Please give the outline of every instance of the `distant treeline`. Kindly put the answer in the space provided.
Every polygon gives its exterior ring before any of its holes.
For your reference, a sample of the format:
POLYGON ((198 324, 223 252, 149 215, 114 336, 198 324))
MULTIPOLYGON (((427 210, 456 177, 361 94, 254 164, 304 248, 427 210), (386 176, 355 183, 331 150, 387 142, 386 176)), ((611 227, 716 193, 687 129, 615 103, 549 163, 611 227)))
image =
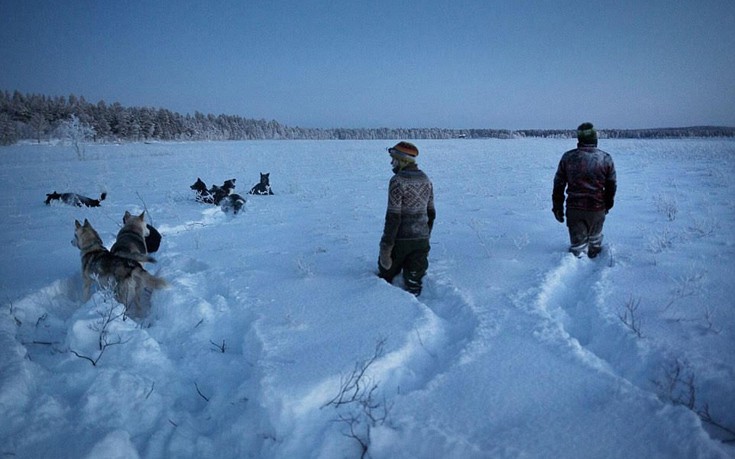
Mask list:
MULTIPOLYGON (((125 107, 118 103, 107 104, 103 101, 89 103, 81 96, 55 97, 17 92, 0 91, 0 145, 10 145, 22 140, 45 141, 64 138, 68 133, 70 120, 74 120, 74 126, 83 126, 87 140, 98 142, 175 140, 180 141, 209 140, 301 139, 327 140, 332 139, 356 140, 373 139, 441 139, 464 138, 472 139, 491 138, 504 139, 522 137, 571 138, 575 136, 574 130, 536 130, 413 128, 344 128, 322 129, 285 126, 274 120, 250 119, 232 115, 215 115, 198 113, 182 115, 163 108, 139 107, 125 107)), ((716 137, 735 137, 735 127, 699 127, 647 129, 601 130, 599 135, 604 138, 649 138, 716 137)))

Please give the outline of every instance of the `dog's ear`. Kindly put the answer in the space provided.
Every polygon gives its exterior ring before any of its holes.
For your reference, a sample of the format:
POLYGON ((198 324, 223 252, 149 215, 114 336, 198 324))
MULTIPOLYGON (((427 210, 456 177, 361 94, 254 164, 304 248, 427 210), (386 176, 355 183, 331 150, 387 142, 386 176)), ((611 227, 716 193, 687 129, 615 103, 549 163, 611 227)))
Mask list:
POLYGON ((123 222, 126 223, 127 221, 131 216, 131 214, 126 210, 123 218, 123 222))
POLYGON ((91 225, 86 217, 84 221, 84 226, 91 226, 91 225))
POLYGON ((146 219, 145 218, 145 211, 144 211, 139 215, 138 219, 139 217, 142 220, 146 219))
POLYGON ((82 225, 81 224, 78 220, 75 220, 75 228, 79 229, 82 225))

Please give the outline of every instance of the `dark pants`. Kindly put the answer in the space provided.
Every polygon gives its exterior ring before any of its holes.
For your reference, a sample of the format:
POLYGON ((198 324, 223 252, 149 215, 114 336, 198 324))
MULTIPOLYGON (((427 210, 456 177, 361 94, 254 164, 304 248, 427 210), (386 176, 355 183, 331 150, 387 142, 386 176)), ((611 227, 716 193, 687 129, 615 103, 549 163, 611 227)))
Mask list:
POLYGON ((576 209, 567 209, 567 225, 569 232, 571 246, 570 251, 576 256, 580 256, 586 251, 589 257, 593 258, 601 252, 603 236, 602 232, 606 214, 605 211, 588 211, 576 209))
POLYGON ((391 256, 392 260, 392 265, 390 269, 386 270, 378 262, 379 276, 389 282, 393 281, 394 277, 402 271, 404 282, 407 290, 415 295, 420 295, 422 288, 422 280, 428 268, 428 256, 430 249, 430 244, 428 240, 397 240, 394 245, 391 256))

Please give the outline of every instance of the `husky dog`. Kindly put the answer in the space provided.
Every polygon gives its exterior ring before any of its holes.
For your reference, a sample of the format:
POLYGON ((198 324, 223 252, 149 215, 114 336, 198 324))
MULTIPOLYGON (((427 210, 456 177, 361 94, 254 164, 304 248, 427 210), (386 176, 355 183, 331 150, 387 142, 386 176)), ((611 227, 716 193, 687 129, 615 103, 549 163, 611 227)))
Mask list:
POLYGON ((145 220, 145 212, 135 216, 126 211, 123 218, 123 226, 117 234, 116 241, 111 248, 110 251, 113 255, 137 261, 141 264, 147 262, 157 262, 154 258, 148 255, 146 240, 150 233, 145 220))
POLYGON ((252 187, 248 194, 263 195, 273 195, 269 181, 269 177, 270 173, 260 173, 260 182, 252 187))
POLYGON ((231 191, 235 188, 236 179, 234 178, 225 181, 222 186, 213 185, 209 190, 210 193, 213 197, 213 203, 216 205, 220 205, 226 197, 230 195, 231 191))
POLYGON ((231 192, 235 187, 236 178, 225 181, 222 187, 218 187, 220 198, 217 202, 221 205, 221 209, 226 213, 232 211, 234 215, 239 213, 246 202, 244 198, 238 194, 231 192))
POLYGON ((238 194, 231 192, 235 187, 236 178, 225 181, 222 187, 212 187, 217 189, 219 193, 215 193, 215 202, 220 204, 222 210, 226 213, 232 211, 234 215, 239 213, 246 202, 244 198, 238 194))
POLYGON ((238 194, 234 193, 226 196, 222 201, 221 205, 221 209, 226 213, 232 211, 235 215, 239 213, 242 209, 246 202, 244 198, 238 194))
POLYGON ((117 256, 113 254, 105 248, 99 235, 86 218, 83 224, 76 219, 73 245, 80 249, 84 302, 88 301, 91 296, 91 287, 93 282, 97 282, 99 286, 109 288, 115 293, 116 300, 126 307, 126 314, 135 318, 141 318, 146 316, 150 309, 150 298, 154 290, 164 288, 168 285, 165 279, 152 275, 142 268, 138 262, 134 260, 117 256))
POLYGON ((200 202, 209 203, 221 206, 221 209, 226 213, 231 211, 235 214, 240 212, 246 201, 243 197, 238 194, 232 192, 236 185, 236 179, 234 178, 224 181, 222 186, 213 185, 208 189, 206 185, 199 177, 197 180, 190 188, 196 191, 196 200, 200 202))
POLYGON ((207 187, 205 183, 198 177, 196 182, 190 186, 190 189, 195 190, 196 194, 195 199, 199 202, 211 204, 214 203, 214 197, 207 187))
POLYGON ((54 200, 59 200, 66 204, 78 207, 86 206, 87 207, 99 207, 101 201, 105 200, 107 193, 103 191, 99 199, 94 199, 74 193, 59 193, 55 192, 46 195, 45 205, 49 205, 54 200))

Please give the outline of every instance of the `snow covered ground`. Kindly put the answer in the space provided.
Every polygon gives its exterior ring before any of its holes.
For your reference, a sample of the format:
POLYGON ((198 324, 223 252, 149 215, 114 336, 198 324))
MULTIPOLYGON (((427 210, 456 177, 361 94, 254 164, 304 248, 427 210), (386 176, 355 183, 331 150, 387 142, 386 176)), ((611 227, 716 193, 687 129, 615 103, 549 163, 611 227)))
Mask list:
POLYGON ((600 147, 614 156, 620 190, 605 227, 605 251, 596 259, 576 259, 567 253, 567 231, 550 213, 552 179, 561 154, 574 146, 574 140, 494 140, 417 141, 420 165, 434 181, 437 215, 424 293, 418 299, 374 276, 391 172, 386 141, 276 141, 89 145, 81 162, 70 146, 22 145, 0 148, 1 213, 0 316, 0 456, 20 458, 341 458, 360 457, 387 458, 735 458, 735 199, 735 140, 601 140, 600 147), (152 315, 143 323, 106 317, 121 310, 104 290, 82 302, 79 250, 71 245, 75 220, 87 218, 111 247, 125 211, 145 210, 164 238, 151 270, 167 279, 171 287, 154 295, 152 315), (236 177, 238 193, 246 194, 261 172, 269 172, 275 196, 248 196, 244 214, 229 216, 213 206, 197 203, 189 186, 200 176, 208 185, 236 177), (98 209, 43 204, 46 193, 72 191, 96 198, 103 189, 109 195, 98 209))

